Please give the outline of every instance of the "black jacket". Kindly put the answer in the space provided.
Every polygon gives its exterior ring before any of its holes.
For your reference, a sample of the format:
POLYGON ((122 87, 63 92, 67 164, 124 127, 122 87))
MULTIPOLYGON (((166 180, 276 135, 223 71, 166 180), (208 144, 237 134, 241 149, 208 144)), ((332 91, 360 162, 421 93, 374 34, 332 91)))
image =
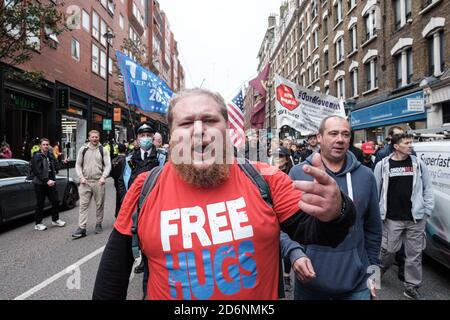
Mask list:
POLYGON ((31 167, 33 174, 33 181, 32 179, 33 184, 46 185, 49 180, 49 164, 56 175, 58 171, 63 166, 59 162, 55 160, 53 153, 49 151, 47 155, 48 155, 49 162, 45 161, 45 156, 40 152, 35 153, 31 161, 31 167))
POLYGON ((128 181, 127 185, 125 185, 124 175, 123 174, 124 170, 122 170, 122 173, 119 178, 118 183, 118 190, 120 197, 121 203, 125 196, 127 191, 137 176, 142 173, 150 170, 159 165, 159 162, 157 156, 156 149, 153 145, 149 152, 149 158, 142 161, 140 149, 135 149, 131 155, 131 158, 127 157, 126 163, 124 163, 124 166, 128 165, 131 169, 131 175, 128 181))

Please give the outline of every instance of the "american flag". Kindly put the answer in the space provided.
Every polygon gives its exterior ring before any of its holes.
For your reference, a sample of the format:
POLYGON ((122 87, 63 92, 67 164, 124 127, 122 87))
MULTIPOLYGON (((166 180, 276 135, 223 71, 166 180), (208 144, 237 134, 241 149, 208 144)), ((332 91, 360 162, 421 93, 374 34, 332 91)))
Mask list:
POLYGON ((243 106, 243 101, 242 90, 239 90, 239 93, 227 104, 228 110, 228 126, 230 130, 230 135, 231 141, 236 148, 239 149, 245 144, 244 121, 243 106))

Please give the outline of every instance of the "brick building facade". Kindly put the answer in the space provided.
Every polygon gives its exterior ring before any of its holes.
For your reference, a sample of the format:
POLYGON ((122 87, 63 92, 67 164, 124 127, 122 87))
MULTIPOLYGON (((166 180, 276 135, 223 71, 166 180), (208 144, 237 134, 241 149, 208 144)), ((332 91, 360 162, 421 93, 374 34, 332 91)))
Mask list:
MULTIPOLYGON (((165 119, 162 115, 132 110, 118 97, 123 96, 115 65, 115 50, 121 50, 125 39, 138 40, 147 48, 142 53, 146 66, 160 77, 175 91, 184 87, 184 76, 183 69, 178 59, 177 44, 168 24, 168 19, 160 9, 157 0, 106 0, 90 1, 66 0, 62 10, 67 14, 66 23, 70 29, 57 36, 49 34, 44 30, 37 38, 38 44, 31 60, 18 67, 30 71, 43 71, 46 83, 40 88, 34 88, 25 83, 21 83, 2 77, 0 114, 2 138, 10 143, 14 156, 20 157, 22 145, 36 137, 49 137, 52 143, 59 140, 64 144, 70 142, 69 156, 73 159, 78 149, 84 144, 87 133, 90 129, 100 130, 102 141, 113 137, 120 141, 133 138, 133 125, 144 118, 152 122, 157 130, 166 138, 168 132, 165 119), (114 121, 114 132, 103 132, 103 119, 113 119, 113 108, 120 108, 121 121, 114 121), (109 105, 106 104, 106 84, 107 74, 109 79, 109 105), (115 34, 108 47, 107 39, 103 35, 108 32, 115 34), (68 95, 67 105, 62 109, 61 104, 64 100, 61 95, 68 95)), ((2 68, 7 69, 8 65, 2 64, 2 68)))
MULTIPOLYGON (((450 107, 449 78, 450 34, 449 30, 450 8, 442 0, 391 0, 387 1, 371 0, 290 0, 283 3, 277 16, 273 41, 267 47, 267 36, 259 53, 260 61, 269 54, 271 66, 271 79, 277 74, 312 90, 320 91, 344 99, 351 110, 351 122, 356 134, 356 140, 383 140, 390 125, 396 125, 413 130, 439 126, 449 121, 450 107)), ((276 127, 274 106, 275 90, 271 85, 271 100, 267 107, 266 128, 276 127)), ((282 135, 293 135, 291 131, 282 130, 282 135)), ((269 25, 268 32, 274 27, 269 25)))

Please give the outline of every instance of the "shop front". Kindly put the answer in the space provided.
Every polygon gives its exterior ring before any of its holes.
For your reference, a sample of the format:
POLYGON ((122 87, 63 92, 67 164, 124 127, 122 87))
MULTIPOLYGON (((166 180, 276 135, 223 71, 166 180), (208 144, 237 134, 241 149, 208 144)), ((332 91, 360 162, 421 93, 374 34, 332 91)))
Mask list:
POLYGON ((77 155, 77 151, 84 145, 87 137, 87 120, 85 119, 85 115, 86 111, 72 106, 67 109, 67 111, 61 115, 61 128, 62 132, 61 137, 61 144, 62 150, 63 155, 68 157, 71 160, 76 160, 77 155))
POLYGON ((366 141, 370 141, 383 142, 390 127, 396 125, 408 130, 422 129, 426 128, 427 113, 426 112, 423 91, 419 91, 391 99, 371 106, 356 110, 351 113, 351 126, 355 133, 355 143, 366 141))
POLYGON ((48 135, 47 125, 48 127, 47 115, 49 107, 53 104, 50 98, 47 100, 13 90, 5 90, 5 126, 6 140, 9 144, 14 158, 22 158, 28 161, 31 157, 29 151, 33 142, 37 138, 41 138, 48 135))

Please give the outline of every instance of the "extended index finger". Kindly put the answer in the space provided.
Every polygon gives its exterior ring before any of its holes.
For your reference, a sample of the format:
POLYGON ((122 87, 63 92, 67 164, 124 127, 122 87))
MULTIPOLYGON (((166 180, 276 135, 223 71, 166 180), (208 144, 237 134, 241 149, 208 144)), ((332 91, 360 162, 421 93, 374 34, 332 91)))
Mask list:
POLYGON ((321 184, 326 185, 332 183, 333 179, 323 170, 322 169, 307 165, 306 164, 303 168, 304 172, 309 175, 313 177, 315 180, 321 184))

